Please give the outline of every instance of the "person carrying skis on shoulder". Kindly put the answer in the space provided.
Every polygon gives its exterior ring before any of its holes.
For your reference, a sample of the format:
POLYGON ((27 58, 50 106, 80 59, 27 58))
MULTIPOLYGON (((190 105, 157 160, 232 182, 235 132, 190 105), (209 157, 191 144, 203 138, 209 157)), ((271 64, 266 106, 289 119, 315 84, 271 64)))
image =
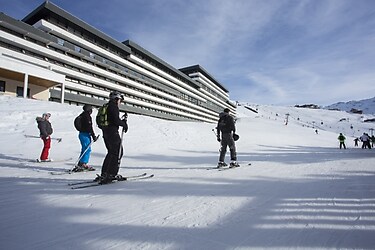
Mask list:
POLYGON ((49 113, 45 113, 40 117, 36 117, 37 125, 40 133, 40 137, 43 141, 44 146, 43 147, 40 157, 41 158, 36 160, 40 162, 51 161, 49 157, 49 152, 51 145, 51 136, 53 132, 53 129, 49 119, 52 115, 49 113))
POLYGON ((220 168, 228 165, 224 161, 226 155, 227 147, 229 147, 230 151, 231 162, 230 163, 230 167, 237 167, 240 165, 236 162, 237 160, 237 156, 234 137, 239 137, 235 133, 236 129, 233 117, 229 115, 230 110, 226 107, 223 112, 219 114, 219 120, 217 126, 217 139, 221 144, 219 160, 217 167, 220 168))
POLYGON ((104 139, 105 145, 107 149, 107 153, 103 162, 101 173, 101 176, 96 180, 103 184, 109 183, 113 181, 118 173, 120 160, 123 154, 122 140, 119 134, 119 126, 123 127, 123 133, 126 133, 128 129, 127 120, 127 114, 125 113, 122 120, 120 119, 119 106, 121 102, 125 98, 117 91, 112 91, 109 96, 110 101, 106 104, 107 106, 105 115, 106 119, 105 125, 99 125, 102 130, 104 139))
POLYGON ((88 164, 90 158, 91 150, 92 139, 94 142, 99 138, 95 134, 94 130, 93 130, 91 114, 92 114, 92 106, 86 103, 83 107, 83 111, 75 120, 74 124, 79 133, 78 137, 80 141, 81 147, 80 159, 77 165, 72 170, 73 172, 90 171, 96 170, 88 164))

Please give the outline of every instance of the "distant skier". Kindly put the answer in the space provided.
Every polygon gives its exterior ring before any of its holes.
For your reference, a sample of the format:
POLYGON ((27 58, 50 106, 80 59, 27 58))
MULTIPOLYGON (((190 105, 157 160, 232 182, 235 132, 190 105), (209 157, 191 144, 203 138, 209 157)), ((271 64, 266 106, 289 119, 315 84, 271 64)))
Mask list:
POLYGON ((359 139, 357 136, 354 140, 354 146, 357 147, 358 147, 358 143, 359 139))
POLYGON ((370 138, 368 134, 367 133, 363 133, 363 134, 360 138, 360 139, 362 143, 362 149, 368 148, 371 149, 370 140, 370 138))
POLYGON ((346 149, 346 147, 345 142, 346 138, 341 132, 338 137, 338 139, 340 144, 339 146, 341 150, 343 146, 344 149, 346 149))
POLYGON ((106 119, 100 127, 102 129, 103 133, 104 142, 107 149, 107 154, 103 162, 100 179, 96 179, 100 182, 99 183, 105 184, 113 181, 118 173, 120 160, 123 154, 122 143, 121 138, 119 134, 119 126, 123 127, 124 134, 128 129, 127 120, 127 116, 126 112, 122 119, 119 118, 119 107, 120 103, 124 100, 123 96, 117 91, 112 91, 109 96, 110 100, 106 105, 105 114, 106 119))
POLYGON ((36 117, 38 128, 40 132, 40 137, 43 141, 44 146, 43 147, 40 157, 37 161, 41 161, 43 162, 52 160, 49 157, 49 152, 51 145, 51 136, 53 132, 53 129, 49 119, 52 115, 49 113, 45 113, 40 117, 36 117))
POLYGON ((221 141, 221 146, 219 160, 217 167, 219 168, 227 165, 224 161, 226 153, 227 147, 229 147, 230 151, 231 162, 230 163, 230 167, 236 167, 240 165, 237 162, 237 156, 235 144, 234 136, 238 136, 235 134, 236 130, 235 125, 233 117, 229 114, 230 110, 226 107, 223 112, 219 114, 219 120, 217 126, 217 139, 220 143, 221 141))
POLYGON ((92 112, 92 106, 87 104, 83 105, 83 111, 75 120, 74 124, 79 132, 78 136, 80 141, 81 147, 80 159, 77 165, 72 170, 73 172, 90 171, 96 170, 88 164, 90 158, 91 150, 91 137, 94 142, 98 139, 93 129, 91 116, 92 112))

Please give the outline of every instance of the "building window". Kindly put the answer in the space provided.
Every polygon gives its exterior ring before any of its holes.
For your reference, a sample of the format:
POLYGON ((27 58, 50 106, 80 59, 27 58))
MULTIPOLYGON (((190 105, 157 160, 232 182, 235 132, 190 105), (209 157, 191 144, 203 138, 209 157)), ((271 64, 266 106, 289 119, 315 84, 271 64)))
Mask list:
POLYGON ((0 79, 0 92, 5 92, 5 81, 1 81, 0 79))
POLYGON ((64 40, 60 38, 57 38, 57 43, 62 46, 64 45, 64 40))
MULTIPOLYGON (((24 87, 17 86, 16 93, 17 97, 23 97, 23 95, 24 87)), ((28 88, 27 91, 27 97, 30 98, 30 88, 28 88)))

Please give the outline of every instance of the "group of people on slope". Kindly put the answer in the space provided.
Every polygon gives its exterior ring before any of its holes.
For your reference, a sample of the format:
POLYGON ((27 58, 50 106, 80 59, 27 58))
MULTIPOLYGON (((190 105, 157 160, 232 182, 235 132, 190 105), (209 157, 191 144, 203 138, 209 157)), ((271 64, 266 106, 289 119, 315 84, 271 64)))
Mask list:
MULTIPOLYGON (((369 148, 367 149, 371 149, 373 147, 375 140, 375 136, 373 135, 370 137, 367 133, 363 133, 363 135, 358 138, 357 136, 354 140, 354 146, 357 147, 358 147, 358 141, 361 141, 362 143, 362 149, 369 148)), ((346 147, 345 142, 346 138, 341 132, 338 137, 339 143, 339 148, 342 149, 342 148, 346 149, 346 147)))
MULTIPOLYGON (((121 138, 119 134, 119 126, 123 127, 123 133, 126 133, 128 129, 127 120, 127 115, 124 115, 121 120, 119 116, 119 105, 124 99, 122 95, 116 91, 110 93, 107 109, 107 116, 108 126, 102 128, 104 142, 107 149, 107 153, 103 162, 101 174, 96 181, 103 183, 106 183, 113 181, 119 170, 119 162, 122 156, 123 149, 121 143, 121 138)), ((81 145, 81 151, 77 165, 71 170, 76 172, 96 170, 87 164, 90 158, 92 141, 95 141, 99 138, 95 134, 92 121, 92 106, 87 104, 83 106, 83 111, 81 114, 81 128, 78 135, 81 145)), ((37 117, 36 119, 40 133, 40 137, 43 141, 44 144, 40 158, 40 161, 52 161, 49 157, 49 153, 51 142, 51 136, 53 132, 52 126, 49 120, 51 113, 44 113, 41 117, 37 117)))
MULTIPOLYGON (((101 183, 107 183, 113 181, 118 173, 120 163, 123 153, 122 142, 122 138, 119 133, 119 127, 123 128, 123 133, 126 133, 128 129, 127 120, 127 113, 120 119, 119 105, 124 99, 120 92, 115 91, 110 93, 107 105, 107 117, 108 125, 101 128, 107 152, 102 165, 101 174, 96 180, 101 183)), ((226 108, 219 116, 217 128, 217 139, 221 144, 218 166, 218 168, 228 165, 224 161, 227 149, 229 147, 231 160, 230 167, 238 167, 235 142, 239 137, 235 134, 236 130, 235 123, 233 117, 229 114, 230 110, 226 108)), ((81 118, 81 128, 78 136, 81 146, 81 151, 77 165, 72 169, 76 172, 96 170, 88 165, 91 152, 91 145, 94 140, 94 142, 99 138, 95 134, 91 115, 92 113, 92 106, 87 104, 83 106, 83 112, 80 114, 81 118)), ((37 122, 40 133, 40 137, 43 141, 44 145, 39 161, 50 161, 49 156, 49 151, 51 144, 51 137, 53 130, 49 120, 51 113, 44 113, 41 117, 37 117, 37 122)))

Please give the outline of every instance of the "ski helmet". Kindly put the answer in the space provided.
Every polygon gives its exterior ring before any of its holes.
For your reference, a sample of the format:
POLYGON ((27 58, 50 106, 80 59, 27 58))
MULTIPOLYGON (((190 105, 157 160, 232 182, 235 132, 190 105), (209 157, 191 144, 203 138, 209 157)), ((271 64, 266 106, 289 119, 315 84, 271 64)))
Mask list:
POLYGON ((92 111, 92 106, 88 104, 86 104, 83 106, 83 110, 87 112, 88 111, 92 111))
POLYGON ((44 118, 48 118, 52 116, 51 115, 50 113, 43 113, 42 117, 44 118))
POLYGON ((112 91, 109 96, 109 97, 111 100, 114 99, 119 99, 124 100, 124 97, 119 93, 121 92, 116 91, 112 91))

